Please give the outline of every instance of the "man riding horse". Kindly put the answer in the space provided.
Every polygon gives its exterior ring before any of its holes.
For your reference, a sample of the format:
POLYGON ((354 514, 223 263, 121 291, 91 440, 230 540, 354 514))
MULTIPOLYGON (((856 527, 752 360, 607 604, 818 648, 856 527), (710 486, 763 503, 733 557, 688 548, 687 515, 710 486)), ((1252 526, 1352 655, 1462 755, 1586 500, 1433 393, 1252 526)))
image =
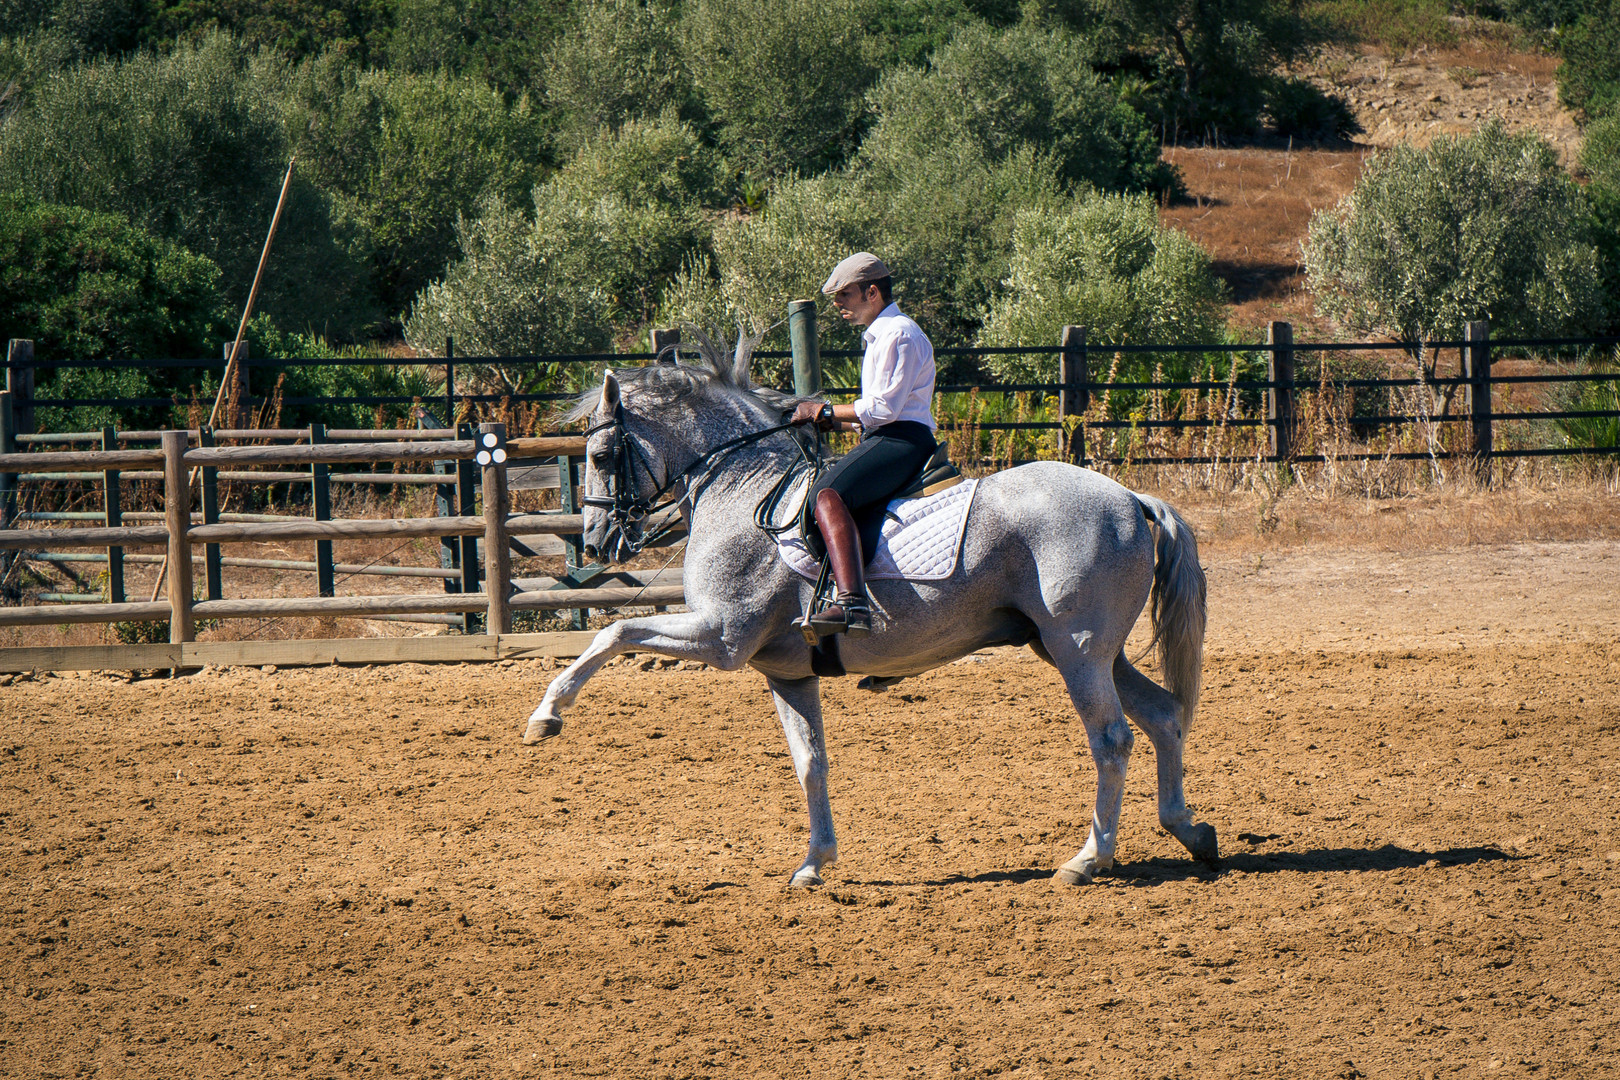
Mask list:
MULTIPOLYGON (((823 473, 808 496, 837 590, 836 603, 811 616, 810 624, 819 636, 842 633, 853 640, 871 633, 871 612, 865 585, 865 556, 853 514, 872 506, 883 506, 903 489, 935 451, 937 424, 930 412, 936 374, 932 345, 918 325, 893 303, 891 270, 876 256, 862 251, 839 262, 823 287, 844 320, 865 328, 860 396, 851 404, 802 402, 793 414, 793 424, 813 424, 824 431, 857 424, 862 432, 860 444, 823 473)), ((815 536, 807 537, 814 551, 815 536)))

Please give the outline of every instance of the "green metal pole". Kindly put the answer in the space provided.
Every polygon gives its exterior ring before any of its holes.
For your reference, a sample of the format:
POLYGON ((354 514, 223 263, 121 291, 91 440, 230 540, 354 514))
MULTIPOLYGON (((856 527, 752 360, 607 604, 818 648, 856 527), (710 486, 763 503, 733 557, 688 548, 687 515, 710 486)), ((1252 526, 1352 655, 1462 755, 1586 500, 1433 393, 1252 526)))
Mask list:
POLYGON ((800 300, 789 303, 789 325, 794 374, 794 390, 797 395, 808 396, 818 393, 823 388, 819 349, 816 304, 815 300, 800 300))
MULTIPOLYGON (((329 466, 317 463, 312 465, 313 507, 315 521, 331 521, 331 511, 329 466)), ((335 595, 335 575, 332 540, 316 540, 316 556, 319 596, 328 597, 335 595)), ((309 440, 312 446, 327 442, 325 426, 321 424, 311 424, 309 430, 309 440)))
MULTIPOLYGON (((104 471, 104 525, 109 528, 122 527, 121 490, 120 470, 109 469, 104 471)), ((114 545, 108 548, 108 574, 110 603, 126 603, 126 595, 124 571, 124 551, 122 546, 114 545)), ((118 449, 115 429, 109 425, 102 428, 102 449, 107 450, 118 449)))

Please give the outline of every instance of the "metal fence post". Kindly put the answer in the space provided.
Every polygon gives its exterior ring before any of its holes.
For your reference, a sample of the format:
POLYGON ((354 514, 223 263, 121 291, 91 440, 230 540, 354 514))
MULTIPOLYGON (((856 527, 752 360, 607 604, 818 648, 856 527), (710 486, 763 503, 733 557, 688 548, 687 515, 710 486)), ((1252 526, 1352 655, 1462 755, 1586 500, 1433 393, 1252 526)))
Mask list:
POLYGON ((13 416, 13 435, 35 433, 34 396, 34 341, 27 339, 9 339, 7 357, 6 389, 11 393, 13 416))
MULTIPOLYGON (((477 475, 474 463, 470 458, 456 461, 456 479, 457 516, 469 517, 475 514, 477 475)), ((461 536, 459 540, 462 580, 461 591, 466 594, 479 592, 480 578, 476 536, 461 536)), ((465 613, 463 617, 463 632, 470 635, 476 632, 479 617, 473 613, 465 613)), ((472 424, 455 424, 458 440, 471 440, 474 436, 472 424)))
MULTIPOLYGON (((573 459, 566 455, 557 457, 559 484, 559 505, 563 514, 579 514, 580 510, 573 459)), ((565 580, 573 581, 582 566, 579 536, 564 535, 562 538, 565 550, 565 580)), ((571 627, 576 630, 585 630, 588 609, 573 609, 569 617, 571 627)))
POLYGON ((794 377, 794 393, 800 396, 809 396, 819 393, 822 388, 822 376, 815 300, 798 300, 789 303, 789 325, 794 377))
POLYGON ((445 397, 447 413, 445 421, 446 425, 452 427, 456 427, 454 344, 454 337, 447 335, 445 342, 445 397))
MULTIPOLYGON (((12 397, 10 390, 0 390, 0 453, 15 453, 16 449, 12 397)), ((11 529, 16 513, 16 495, 17 473, 0 473, 0 529, 11 529)), ((0 553, 0 582, 9 582, 12 565, 20 555, 11 549, 0 553)), ((13 598, 17 592, 11 585, 5 584, 2 591, 7 599, 13 598)))
POLYGON ((195 636, 192 615, 192 568, 190 544, 187 534, 190 522, 190 480, 183 461, 189 434, 182 430, 164 430, 160 437, 164 458, 165 508, 168 537, 167 545, 168 561, 167 591, 171 609, 170 642, 174 644, 193 641, 195 636))
MULTIPOLYGON (((104 495, 104 525, 109 528, 122 527, 121 490, 121 472, 117 469, 108 469, 103 471, 104 495)), ((126 603, 126 594, 124 572, 124 551, 121 545, 113 545, 108 547, 108 574, 109 598, 112 603, 126 603)), ((111 425, 102 427, 101 442, 103 451, 117 449, 116 431, 111 425)))
MULTIPOLYGON (((1082 326, 1068 325, 1063 328, 1060 344, 1060 381, 1062 385, 1059 395, 1060 424, 1067 417, 1085 415, 1090 403, 1089 360, 1087 348, 1087 328, 1082 326)), ((1077 427, 1074 433, 1066 436, 1068 458, 1077 465, 1084 465, 1086 460, 1084 430, 1077 427)))
MULTIPOLYGON (((219 520, 219 507, 217 467, 203 466, 200 471, 202 524, 216 524, 219 520)), ((222 575, 221 546, 216 543, 205 543, 205 587, 207 600, 222 600, 222 575)), ((211 447, 215 445, 214 428, 205 425, 199 428, 199 447, 211 447)))
MULTIPOLYGON (((312 497, 314 521, 330 521, 332 516, 330 492, 330 467, 316 462, 311 467, 313 493, 312 497)), ((331 540, 316 540, 315 545, 319 596, 328 597, 335 595, 335 571, 333 563, 333 548, 331 540)), ((308 437, 312 446, 327 442, 325 425, 321 424, 310 424, 308 437)))
POLYGON ((659 362, 673 364, 678 363, 679 358, 678 346, 681 342, 681 331, 677 328, 652 329, 650 337, 652 349, 659 362), (666 357, 665 353, 666 349, 670 350, 666 357))
POLYGON ((509 540, 506 523, 510 508, 507 479, 506 427, 499 423, 486 423, 479 426, 477 462, 482 468, 485 572, 485 586, 488 602, 485 632, 490 635, 509 634, 512 629, 510 602, 511 564, 509 540))
POLYGON ((1488 485, 1490 480, 1490 461, 1493 451, 1493 417, 1491 369, 1490 328, 1487 320, 1467 322, 1464 333, 1463 372, 1465 383, 1465 403, 1471 422, 1471 451, 1475 470, 1480 483, 1488 485))
POLYGON ((1285 462, 1291 456, 1293 447, 1295 373, 1294 369, 1293 330, 1291 323, 1280 321, 1271 321, 1268 328, 1268 380, 1272 385, 1268 391, 1269 454, 1276 462, 1285 462))

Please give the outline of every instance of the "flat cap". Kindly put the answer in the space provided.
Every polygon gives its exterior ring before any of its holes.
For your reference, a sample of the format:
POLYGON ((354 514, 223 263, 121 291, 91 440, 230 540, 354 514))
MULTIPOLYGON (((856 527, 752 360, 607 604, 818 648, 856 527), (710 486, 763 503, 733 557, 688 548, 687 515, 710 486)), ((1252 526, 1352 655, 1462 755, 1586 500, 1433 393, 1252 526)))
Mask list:
POLYGON ((871 282, 891 276, 891 271, 883 261, 873 254, 866 252, 859 252, 844 259, 836 266, 822 288, 822 293, 830 295, 850 284, 871 282))

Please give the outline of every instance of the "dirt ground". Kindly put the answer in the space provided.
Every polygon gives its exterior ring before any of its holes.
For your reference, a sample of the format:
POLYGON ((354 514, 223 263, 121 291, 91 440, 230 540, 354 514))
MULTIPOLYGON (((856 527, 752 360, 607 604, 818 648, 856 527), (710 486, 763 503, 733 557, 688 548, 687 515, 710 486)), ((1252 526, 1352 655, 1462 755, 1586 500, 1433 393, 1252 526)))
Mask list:
POLYGON ((0 846, 5 944, 0 954, 0 1075, 22 1077, 422 1076, 827 1077, 992 1076, 1600 1077, 1620 1075, 1615 985, 1620 979, 1620 796, 1614 768, 1620 711, 1620 542, 1608 539, 1392 550, 1222 543, 1212 522, 1207 690, 1187 761, 1189 797, 1221 834, 1223 861, 1194 865, 1154 821, 1151 747, 1137 740, 1115 871, 1088 888, 1056 888, 1048 875, 1084 841, 1095 779, 1080 729, 1053 673, 1025 650, 979 654, 875 697, 846 681, 827 684, 833 803, 843 859, 821 889, 786 888, 807 841, 801 797, 759 677, 622 662, 597 676, 558 741, 524 748, 518 731, 550 676, 543 666, 210 671, 175 680, 88 675, 24 679, 0 689, 0 846))

